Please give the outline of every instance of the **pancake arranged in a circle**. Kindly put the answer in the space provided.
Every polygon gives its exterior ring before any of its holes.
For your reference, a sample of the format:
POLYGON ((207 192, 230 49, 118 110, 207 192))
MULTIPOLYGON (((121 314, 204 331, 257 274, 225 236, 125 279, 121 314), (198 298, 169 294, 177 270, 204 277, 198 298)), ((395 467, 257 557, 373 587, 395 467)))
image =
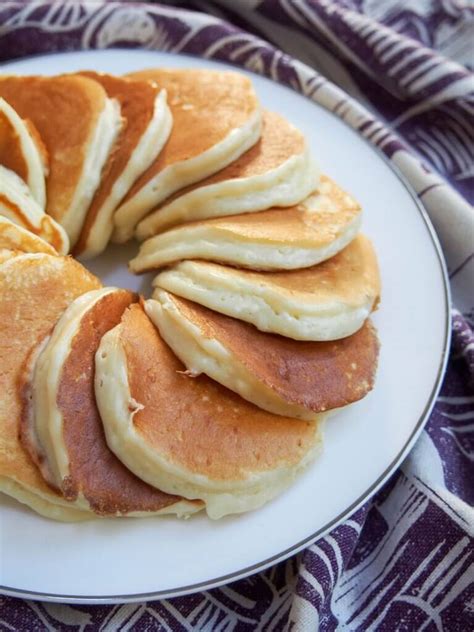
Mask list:
POLYGON ((313 460, 321 445, 321 421, 303 421, 275 415, 259 409, 205 376, 193 378, 185 374, 184 367, 162 339, 140 305, 135 304, 125 311, 122 322, 103 337, 96 356, 96 397, 106 433, 108 445, 137 476, 160 489, 192 499, 201 497, 205 502, 208 515, 213 518, 257 508, 288 487, 300 471, 313 460))
POLYGON ((32 352, 51 331, 67 306, 79 295, 100 287, 100 281, 71 258, 54 256, 46 254, 22 254, 0 264, 0 393, 0 490, 14 497, 44 515, 61 520, 75 520, 87 517, 87 513, 79 510, 48 486, 19 439, 24 372, 32 352))
POLYGON ((52 255, 57 254, 56 250, 50 244, 40 237, 28 230, 16 224, 7 218, 0 215, 0 248, 14 250, 25 253, 44 253, 52 255))
POLYGON ((44 212, 32 196, 28 187, 18 175, 10 170, 0 166, 0 216, 4 217, 21 227, 51 244, 58 253, 65 254, 69 252, 69 240, 65 229, 51 217, 44 212))
POLYGON ((377 363, 378 343, 376 332, 368 320, 354 335, 336 341, 320 342, 296 341, 282 336, 261 332, 252 325, 208 309, 198 304, 178 297, 162 290, 145 303, 145 311, 158 328, 163 338, 194 377, 203 373, 263 409, 277 414, 309 419, 320 413, 348 405, 364 397, 373 387, 377 363))
POLYGON ((214 175, 191 186, 179 191, 146 217, 137 227, 136 235, 141 241, 176 225, 192 221, 259 211, 273 207, 284 207, 296 204, 304 199, 318 187, 318 176, 303 135, 293 125, 277 114, 266 111, 263 114, 262 134, 258 142, 238 159, 214 175))
POLYGON ((376 255, 369 239, 359 234, 345 249, 327 261, 305 269, 275 272, 257 272, 229 267, 204 261, 185 261, 161 272, 154 280, 153 285, 203 305, 216 311, 253 324, 260 330, 281 335, 298 340, 333 340, 349 336, 358 330, 377 304, 380 292, 380 279, 376 255))
POLYGON ((257 509, 289 488, 321 451, 325 418, 366 397, 374 386, 380 343, 370 316, 380 302, 380 274, 371 240, 360 234, 362 207, 329 176, 320 174, 304 134, 279 114, 262 110, 248 74, 210 68, 150 68, 120 76, 86 69, 52 77, 0 75, 0 490, 48 518, 65 521, 166 515, 185 518, 203 509, 212 520, 257 509), (114 246, 95 265, 109 279, 125 256, 130 270, 138 274, 154 270, 152 298, 115 287, 106 287, 73 257, 88 259, 104 252, 110 241, 120 245, 133 238, 142 242, 131 255, 132 244, 114 246))
POLYGON ((107 98, 107 94, 100 84, 86 77, 66 75, 53 77, 21 76, 4 76, 0 77, 0 94, 16 111, 21 118, 32 120, 46 148, 49 160, 49 169, 46 181, 46 209, 49 215, 59 222, 66 231, 72 247, 79 236, 89 205, 100 182, 101 172, 121 127, 120 109, 117 101, 107 98))
POLYGON ((198 69, 151 69, 129 74, 134 79, 154 81, 161 88, 167 90, 167 98, 173 119, 173 126, 169 139, 160 155, 137 181, 123 201, 114 218, 115 226, 114 241, 123 242, 132 237, 138 222, 163 201, 178 190, 214 174, 238 158, 259 140, 261 129, 261 111, 251 81, 243 75, 234 72, 198 69))
POLYGON ((197 259, 214 261, 256 270, 291 270, 312 266, 332 257, 348 245, 358 232, 361 221, 361 208, 355 200, 343 191, 330 179, 323 176, 319 190, 297 206, 196 222, 175 228, 148 239, 141 245, 138 255, 130 261, 130 271, 137 273, 159 268, 186 259, 197 259))
POLYGON ((150 81, 135 81, 102 73, 83 72, 79 75, 88 77, 100 83, 109 97, 118 101, 123 122, 122 128, 102 173, 101 182, 90 205, 79 239, 75 246, 74 255, 89 258, 102 252, 107 245, 113 230, 113 213, 138 177, 146 170, 159 154, 170 133, 172 125, 172 117, 166 102, 166 93, 150 81))
POLYGON ((0 165, 13 171, 27 184, 32 196, 44 211, 46 204, 46 193, 45 176, 47 172, 47 157, 46 150, 36 129, 31 121, 22 119, 16 112, 4 99, 0 98, 0 165))
POLYGON ((68 499, 84 510, 91 510, 101 516, 126 515, 152 515, 168 513, 187 515, 200 509, 203 503, 192 503, 179 497, 166 494, 148 485, 131 473, 107 447, 101 419, 96 405, 94 391, 95 355, 102 336, 120 322, 124 310, 139 298, 129 291, 112 288, 103 288, 88 292, 71 303, 57 323, 51 336, 39 353, 31 373, 30 388, 31 397, 25 398, 23 417, 27 446, 35 461, 40 462, 48 480, 68 499))

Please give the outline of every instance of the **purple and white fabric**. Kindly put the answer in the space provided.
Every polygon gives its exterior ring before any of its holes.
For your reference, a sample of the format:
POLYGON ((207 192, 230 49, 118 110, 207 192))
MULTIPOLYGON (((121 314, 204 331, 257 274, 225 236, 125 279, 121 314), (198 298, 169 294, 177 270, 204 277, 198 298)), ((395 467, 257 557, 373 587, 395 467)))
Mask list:
POLYGON ((180 2, 34 1, 0 3, 0 62, 38 53, 126 46, 180 52, 231 62, 286 84, 335 113, 377 146, 405 177, 428 212, 441 240, 449 271, 453 301, 451 354, 445 381, 430 420, 410 455, 381 491, 347 521, 299 555, 264 572, 218 589, 179 598, 131 605, 99 606, 71 606, 24 601, 0 596, 0 630, 194 630, 251 631, 255 630, 466 631, 474 629, 474 299, 474 96, 474 6, 467 0, 232 0, 180 2))

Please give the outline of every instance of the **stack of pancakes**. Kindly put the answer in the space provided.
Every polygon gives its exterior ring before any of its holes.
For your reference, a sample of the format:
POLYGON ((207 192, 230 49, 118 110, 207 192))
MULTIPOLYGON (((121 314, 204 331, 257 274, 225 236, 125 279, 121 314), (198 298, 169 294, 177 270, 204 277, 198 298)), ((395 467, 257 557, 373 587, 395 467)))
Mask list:
POLYGON ((0 489, 54 520, 75 520, 112 516, 189 515, 204 508, 212 519, 257 508, 287 488, 321 450, 323 421, 331 411, 350 405, 365 396, 373 387, 378 353, 377 335, 369 317, 379 302, 380 284, 376 256, 369 239, 359 233, 362 208, 328 176, 319 174, 302 133, 280 115, 262 110, 249 78, 233 71, 152 69, 121 77, 88 71, 54 77, 0 76, 0 489), (110 240, 119 244, 135 237, 143 243, 129 266, 133 273, 157 270, 152 297, 148 300, 127 290, 105 286, 67 253, 86 259, 102 253, 110 240))

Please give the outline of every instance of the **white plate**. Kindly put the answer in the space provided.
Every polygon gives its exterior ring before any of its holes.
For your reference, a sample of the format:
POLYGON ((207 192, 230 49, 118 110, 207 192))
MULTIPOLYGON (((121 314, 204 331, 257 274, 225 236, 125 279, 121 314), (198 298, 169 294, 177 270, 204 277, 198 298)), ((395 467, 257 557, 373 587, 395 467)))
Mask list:
MULTIPOLYGON (((122 602, 164 597, 198 591, 254 573, 300 550, 345 519, 381 486, 402 460, 420 432, 439 388, 449 341, 449 298, 445 270, 440 248, 423 210, 390 165, 363 139, 332 114, 289 89, 258 76, 251 75, 263 105, 279 111, 304 131, 324 172, 330 175, 361 202, 365 212, 363 230, 373 239, 378 253, 383 283, 382 304, 374 318, 382 344, 376 388, 366 399, 334 418, 326 428, 324 454, 291 489, 259 511, 211 523, 203 514, 186 521, 164 518, 99 520, 77 525, 59 524, 42 518, 3 496, 0 502, 0 584, 4 593, 67 602, 122 602)), ((146 51, 114 50, 62 54, 33 58, 3 66, 2 72, 54 74, 87 68, 119 73, 160 65, 179 67, 224 67, 220 64, 194 58, 146 51)), ((145 290, 144 279, 129 276, 125 263, 137 246, 113 248, 100 260, 89 266, 108 284, 145 290)))

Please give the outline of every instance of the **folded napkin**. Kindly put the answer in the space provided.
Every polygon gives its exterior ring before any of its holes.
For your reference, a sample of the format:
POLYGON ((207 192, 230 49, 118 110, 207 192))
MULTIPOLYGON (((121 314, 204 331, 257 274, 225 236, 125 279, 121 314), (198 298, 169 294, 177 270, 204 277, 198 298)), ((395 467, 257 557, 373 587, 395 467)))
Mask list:
POLYGON ((474 550, 472 545, 474 489, 474 290, 474 215, 469 203, 474 196, 474 174, 472 110, 474 91, 472 41, 474 14, 466 2, 400 2, 396 0, 236 0, 177 2, 193 11, 156 3, 90 1, 69 2, 7 2, 0 6, 0 57, 1 61, 44 52, 123 46, 153 48, 223 60, 251 69, 288 85, 334 112, 376 145, 403 174, 426 209, 438 233, 448 265, 454 304, 452 315, 452 344, 447 374, 435 408, 413 451, 387 484, 351 518, 297 556, 266 571, 221 588, 180 598, 130 605, 82 607, 30 602, 0 596, 0 626, 5 629, 118 630, 374 630, 474 630, 474 550))

